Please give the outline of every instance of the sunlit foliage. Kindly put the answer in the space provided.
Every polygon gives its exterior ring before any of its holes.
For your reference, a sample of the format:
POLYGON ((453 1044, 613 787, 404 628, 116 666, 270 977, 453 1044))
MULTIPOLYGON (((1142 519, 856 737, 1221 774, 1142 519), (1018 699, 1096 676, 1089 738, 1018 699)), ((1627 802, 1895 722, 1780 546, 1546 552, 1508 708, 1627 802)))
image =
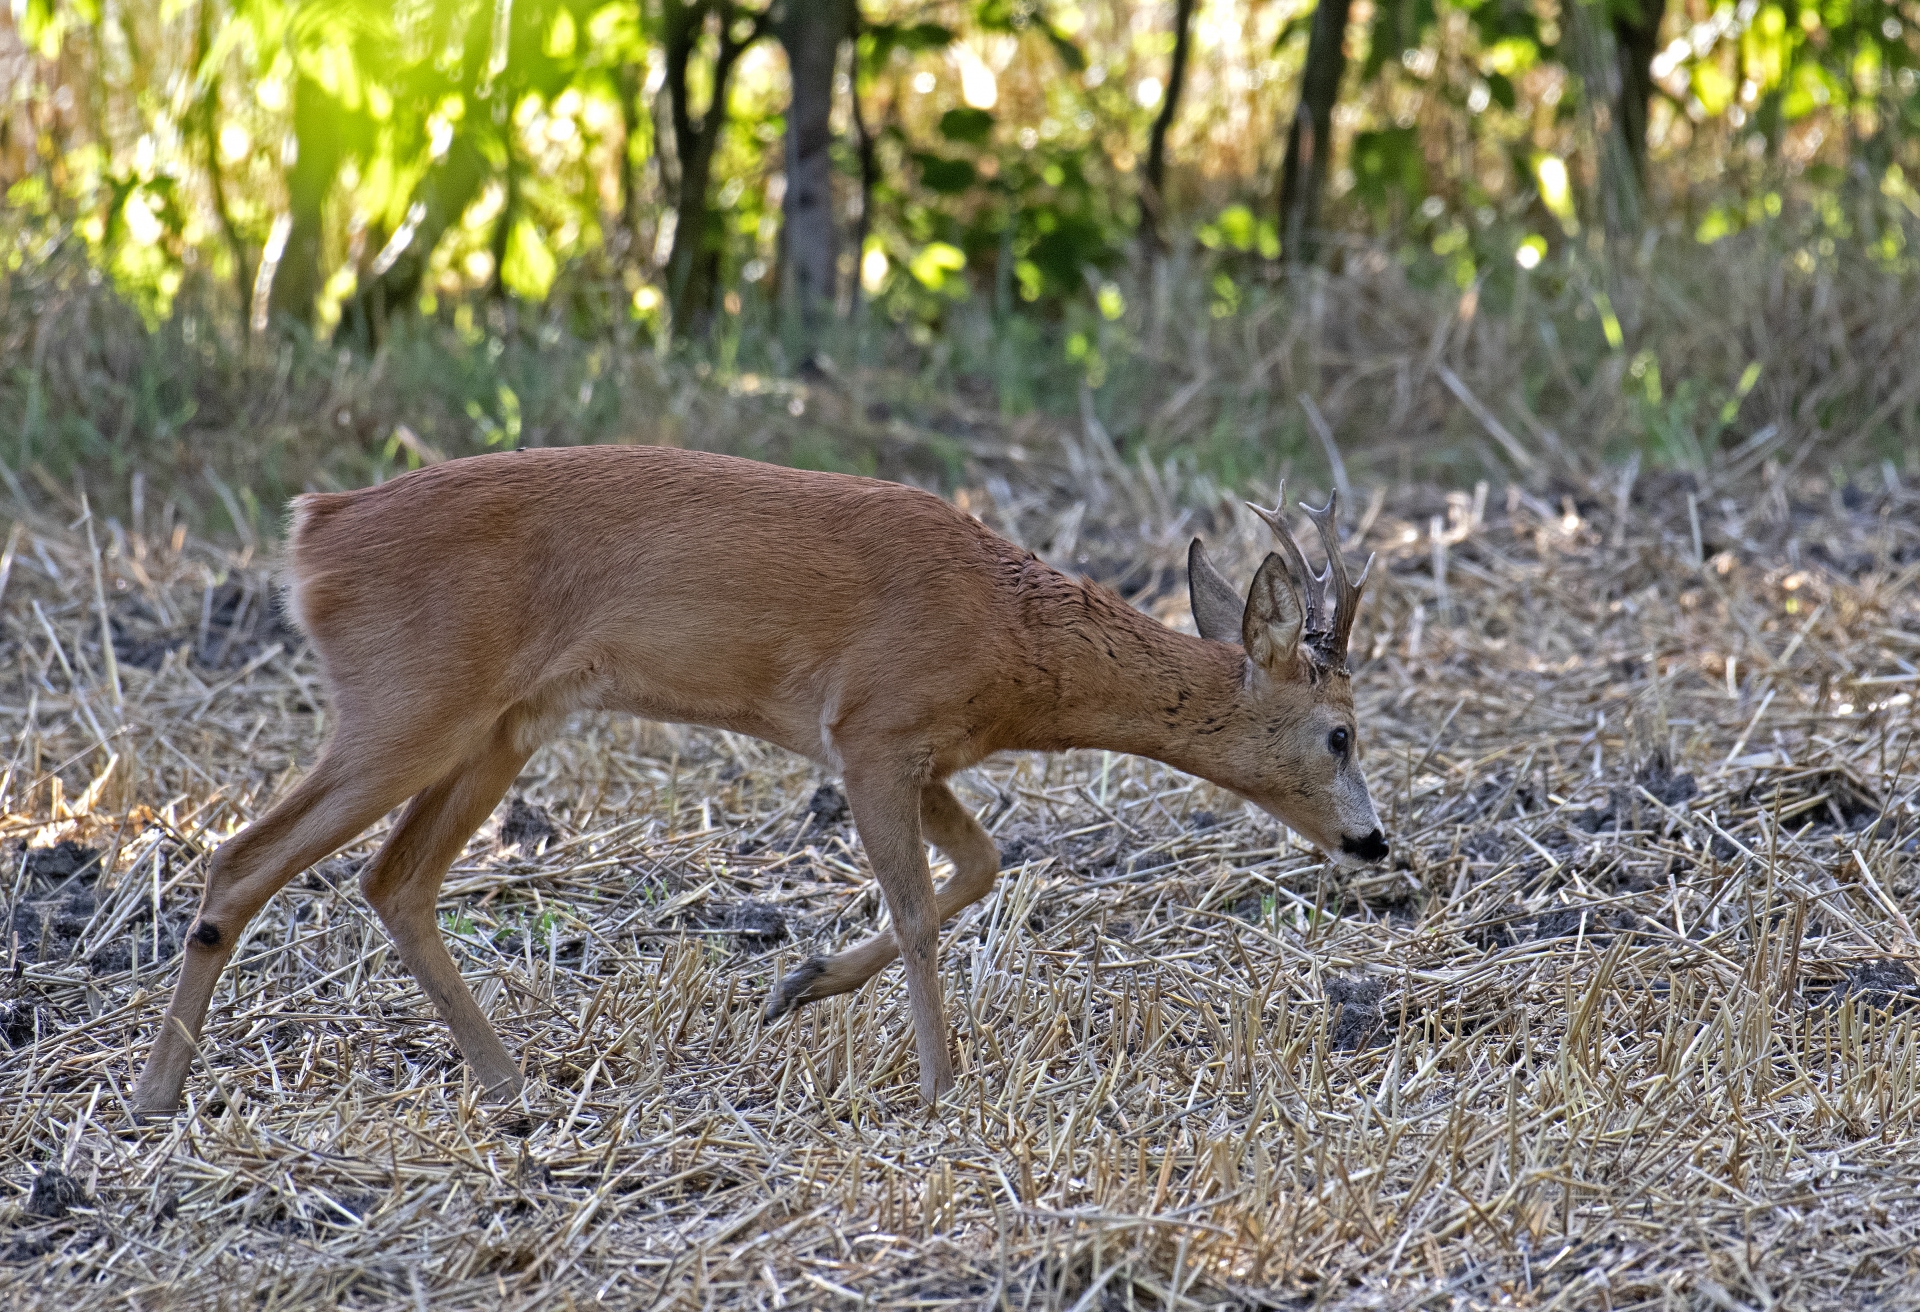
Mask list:
MULTIPOLYGON (((0 26, 0 69, 13 89, 0 117, 0 183, 6 186, 5 260, 14 268, 61 243, 84 243, 93 266, 156 323, 190 276, 231 288, 235 329, 258 331, 276 319, 372 343, 394 314, 449 313, 473 296, 506 297, 568 316, 663 326, 680 170, 674 157, 661 38, 671 0, 188 0, 106 5, 99 0, 15 0, 0 26)), ((1920 212, 1910 134, 1920 123, 1915 3, 1671 0, 1649 65, 1644 180, 1633 180, 1606 148, 1621 130, 1604 87, 1616 31, 1653 0, 1356 0, 1336 121, 1329 227, 1388 243, 1427 277, 1469 286, 1631 227, 1710 242, 1752 225, 1797 221, 1800 256, 1817 263, 1838 238, 1863 238, 1891 270, 1910 260, 1895 215, 1920 212)), ((1136 175, 1167 75, 1173 4, 1154 0, 868 0, 836 94, 845 311, 857 301, 933 334, 956 297, 1108 319, 1141 224, 1136 175)), ((1280 253, 1272 193, 1304 56, 1312 0, 1203 0, 1194 15, 1192 68, 1170 139, 1168 206, 1187 239, 1258 266, 1280 253)), ((723 114, 700 250, 711 263, 715 312, 736 313, 777 296, 786 72, 778 43, 756 37, 735 68, 724 105, 711 106, 716 19, 701 27, 687 86, 696 111, 723 114)), ((765 5, 734 4, 736 29, 765 5)), ((1233 313, 1232 276, 1217 303, 1233 313)))

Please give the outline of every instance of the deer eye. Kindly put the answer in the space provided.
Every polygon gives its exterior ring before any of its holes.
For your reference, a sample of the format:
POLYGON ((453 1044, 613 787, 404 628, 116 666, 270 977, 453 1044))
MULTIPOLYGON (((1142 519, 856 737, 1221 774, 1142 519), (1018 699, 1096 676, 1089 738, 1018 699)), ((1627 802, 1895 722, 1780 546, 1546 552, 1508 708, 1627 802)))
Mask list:
POLYGON ((1330 732, 1327 741, 1328 748, 1331 753, 1342 756, 1346 754, 1349 748, 1350 738, 1348 730, 1344 727, 1337 727, 1330 732))

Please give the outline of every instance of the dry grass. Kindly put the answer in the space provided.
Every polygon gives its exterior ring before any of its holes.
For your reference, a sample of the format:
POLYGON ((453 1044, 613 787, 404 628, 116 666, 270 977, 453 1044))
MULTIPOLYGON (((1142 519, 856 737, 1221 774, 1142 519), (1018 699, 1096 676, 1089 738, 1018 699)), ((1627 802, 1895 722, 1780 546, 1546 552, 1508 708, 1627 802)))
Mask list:
MULTIPOLYGON (((261 572, 198 540, 22 513, 4 591, 0 813, 10 925, 0 1066, 0 1287, 12 1307, 335 1306, 884 1306, 1841 1307, 1920 1298, 1916 1043, 1913 701, 1920 651, 1920 501, 1775 480, 1707 490, 1651 476, 1552 496, 1401 491, 1373 504, 1357 535, 1382 556, 1356 638, 1368 770, 1397 844, 1394 869, 1345 879, 1219 792, 1147 762, 1096 755, 1006 760, 964 782, 1008 857, 999 891, 952 925, 943 960, 961 1084, 936 1116, 920 1108, 899 975, 765 1029, 757 1007, 782 963, 872 931, 879 906, 856 840, 811 767, 747 739, 591 718, 532 763, 516 810, 474 840, 446 885, 443 923, 484 1006, 535 1077, 523 1107, 481 1107, 444 1029, 394 957, 350 877, 379 834, 295 881, 258 920, 221 985, 182 1116, 135 1126, 125 1108, 211 848, 266 807, 312 755, 326 721, 312 657, 263 613, 261 572), (103 853, 90 870, 40 853, 68 839, 103 853)), ((1081 452, 1061 468, 1087 505, 991 484, 966 499, 987 521, 1121 580, 1149 607, 1180 618, 1178 550, 1198 519, 1244 572, 1263 548, 1251 522, 1081 452)))

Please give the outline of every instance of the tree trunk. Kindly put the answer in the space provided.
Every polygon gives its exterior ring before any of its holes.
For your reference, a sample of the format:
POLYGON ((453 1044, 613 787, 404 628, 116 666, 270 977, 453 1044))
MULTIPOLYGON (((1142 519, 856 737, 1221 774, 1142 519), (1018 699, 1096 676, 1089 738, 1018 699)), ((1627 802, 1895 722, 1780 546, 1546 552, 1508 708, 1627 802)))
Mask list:
POLYGON ((712 309, 713 292, 710 263, 705 257, 708 246, 708 191, 711 169, 711 148, 701 149, 697 140, 692 148, 681 151, 679 185, 675 205, 675 229, 667 267, 668 295, 673 333, 682 336, 702 334, 712 309))
MULTIPOLYGON (((1603 0, 1574 0, 1562 10, 1572 51, 1574 69, 1582 82, 1582 104, 1597 155, 1600 216, 1608 245, 1613 248, 1640 231, 1640 191, 1632 135, 1619 109, 1627 98, 1626 55, 1617 42, 1615 29, 1602 8, 1603 0)), ((1645 154, 1645 98, 1639 102, 1640 134, 1637 154, 1645 154)))
POLYGON ((287 178, 289 223, 287 238, 272 279, 268 302, 269 318, 311 326, 321 284, 322 208, 339 169, 340 153, 329 109, 329 100, 319 86, 302 76, 296 76, 293 91, 293 122, 297 156, 287 178))
POLYGON ((1190 45, 1191 18, 1195 0, 1176 0, 1175 41, 1167 83, 1160 109, 1151 129, 1142 189, 1143 231, 1149 250, 1158 252, 1166 249, 1171 238, 1165 202, 1165 153, 1166 139, 1177 112, 1184 85, 1190 45))
POLYGON ((205 153, 209 187, 215 213, 234 265, 233 273, 242 343, 250 337, 252 272, 249 265, 245 243, 239 232, 227 200, 219 156, 217 117, 220 81, 216 72, 205 67, 211 44, 209 0, 201 0, 197 13, 194 63, 203 84, 195 109, 205 153))
POLYGON ((449 227, 458 221, 492 174, 492 168, 468 131, 454 135, 446 154, 431 166, 415 192, 417 199, 401 225, 375 257, 355 297, 354 315, 364 326, 368 350, 379 346, 392 315, 407 311, 418 302, 433 251, 449 227))
POLYGON ((1667 0, 1628 0, 1632 13, 1616 6, 1613 18, 1619 74, 1619 94, 1615 112, 1637 183, 1644 194, 1647 178, 1647 133, 1650 101, 1654 90, 1650 66, 1658 48, 1659 35, 1667 0))
POLYGON ((776 31, 789 59, 790 85, 785 147, 786 185, 783 204, 782 295, 796 312, 806 344, 804 353, 810 355, 821 324, 831 315, 835 303, 839 249, 832 207, 831 115, 835 72, 841 45, 853 32, 853 0, 786 0, 776 21, 776 31))
POLYGON ((861 17, 856 3, 852 11, 852 34, 855 43, 850 68, 850 112, 855 131, 859 165, 859 208, 853 240, 854 269, 849 304, 849 317, 857 322, 863 293, 865 243, 871 229, 871 214, 874 192, 879 179, 876 138, 866 122, 861 100, 858 40, 861 17))
POLYGON ((1320 211, 1332 150, 1332 115, 1345 69, 1344 36, 1351 0, 1319 0, 1312 22, 1299 102, 1289 135, 1281 182, 1280 215, 1284 255, 1290 264, 1310 264, 1317 258, 1320 211))
POLYGON ((488 294, 494 300, 504 299, 507 294, 503 273, 513 228, 520 215, 520 167, 517 159, 513 135, 511 129, 501 135, 505 158, 502 172, 503 202, 490 239, 490 252, 494 260, 488 294))
POLYGON ((768 13, 744 10, 730 0, 670 0, 664 5, 663 42, 678 175, 673 241, 667 265, 672 330, 677 336, 702 333, 711 313, 714 290, 714 262, 710 257, 708 193, 713 155, 725 124, 731 74, 741 54, 767 31, 768 13), (712 98, 704 113, 695 119, 689 102, 688 67, 712 17, 719 46, 711 72, 712 98), (735 29, 743 19, 751 20, 739 36, 735 29))

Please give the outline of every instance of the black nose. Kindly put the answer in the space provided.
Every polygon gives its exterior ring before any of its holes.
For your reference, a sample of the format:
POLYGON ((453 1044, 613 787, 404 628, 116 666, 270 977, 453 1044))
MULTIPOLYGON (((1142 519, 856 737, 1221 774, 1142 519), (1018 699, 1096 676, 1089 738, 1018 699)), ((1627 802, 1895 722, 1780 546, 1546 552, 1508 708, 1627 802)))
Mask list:
POLYGON ((1341 844, 1343 852, 1369 862, 1380 862, 1388 856, 1390 850, 1389 845, 1382 831, 1376 828, 1362 838, 1343 836, 1341 844))

